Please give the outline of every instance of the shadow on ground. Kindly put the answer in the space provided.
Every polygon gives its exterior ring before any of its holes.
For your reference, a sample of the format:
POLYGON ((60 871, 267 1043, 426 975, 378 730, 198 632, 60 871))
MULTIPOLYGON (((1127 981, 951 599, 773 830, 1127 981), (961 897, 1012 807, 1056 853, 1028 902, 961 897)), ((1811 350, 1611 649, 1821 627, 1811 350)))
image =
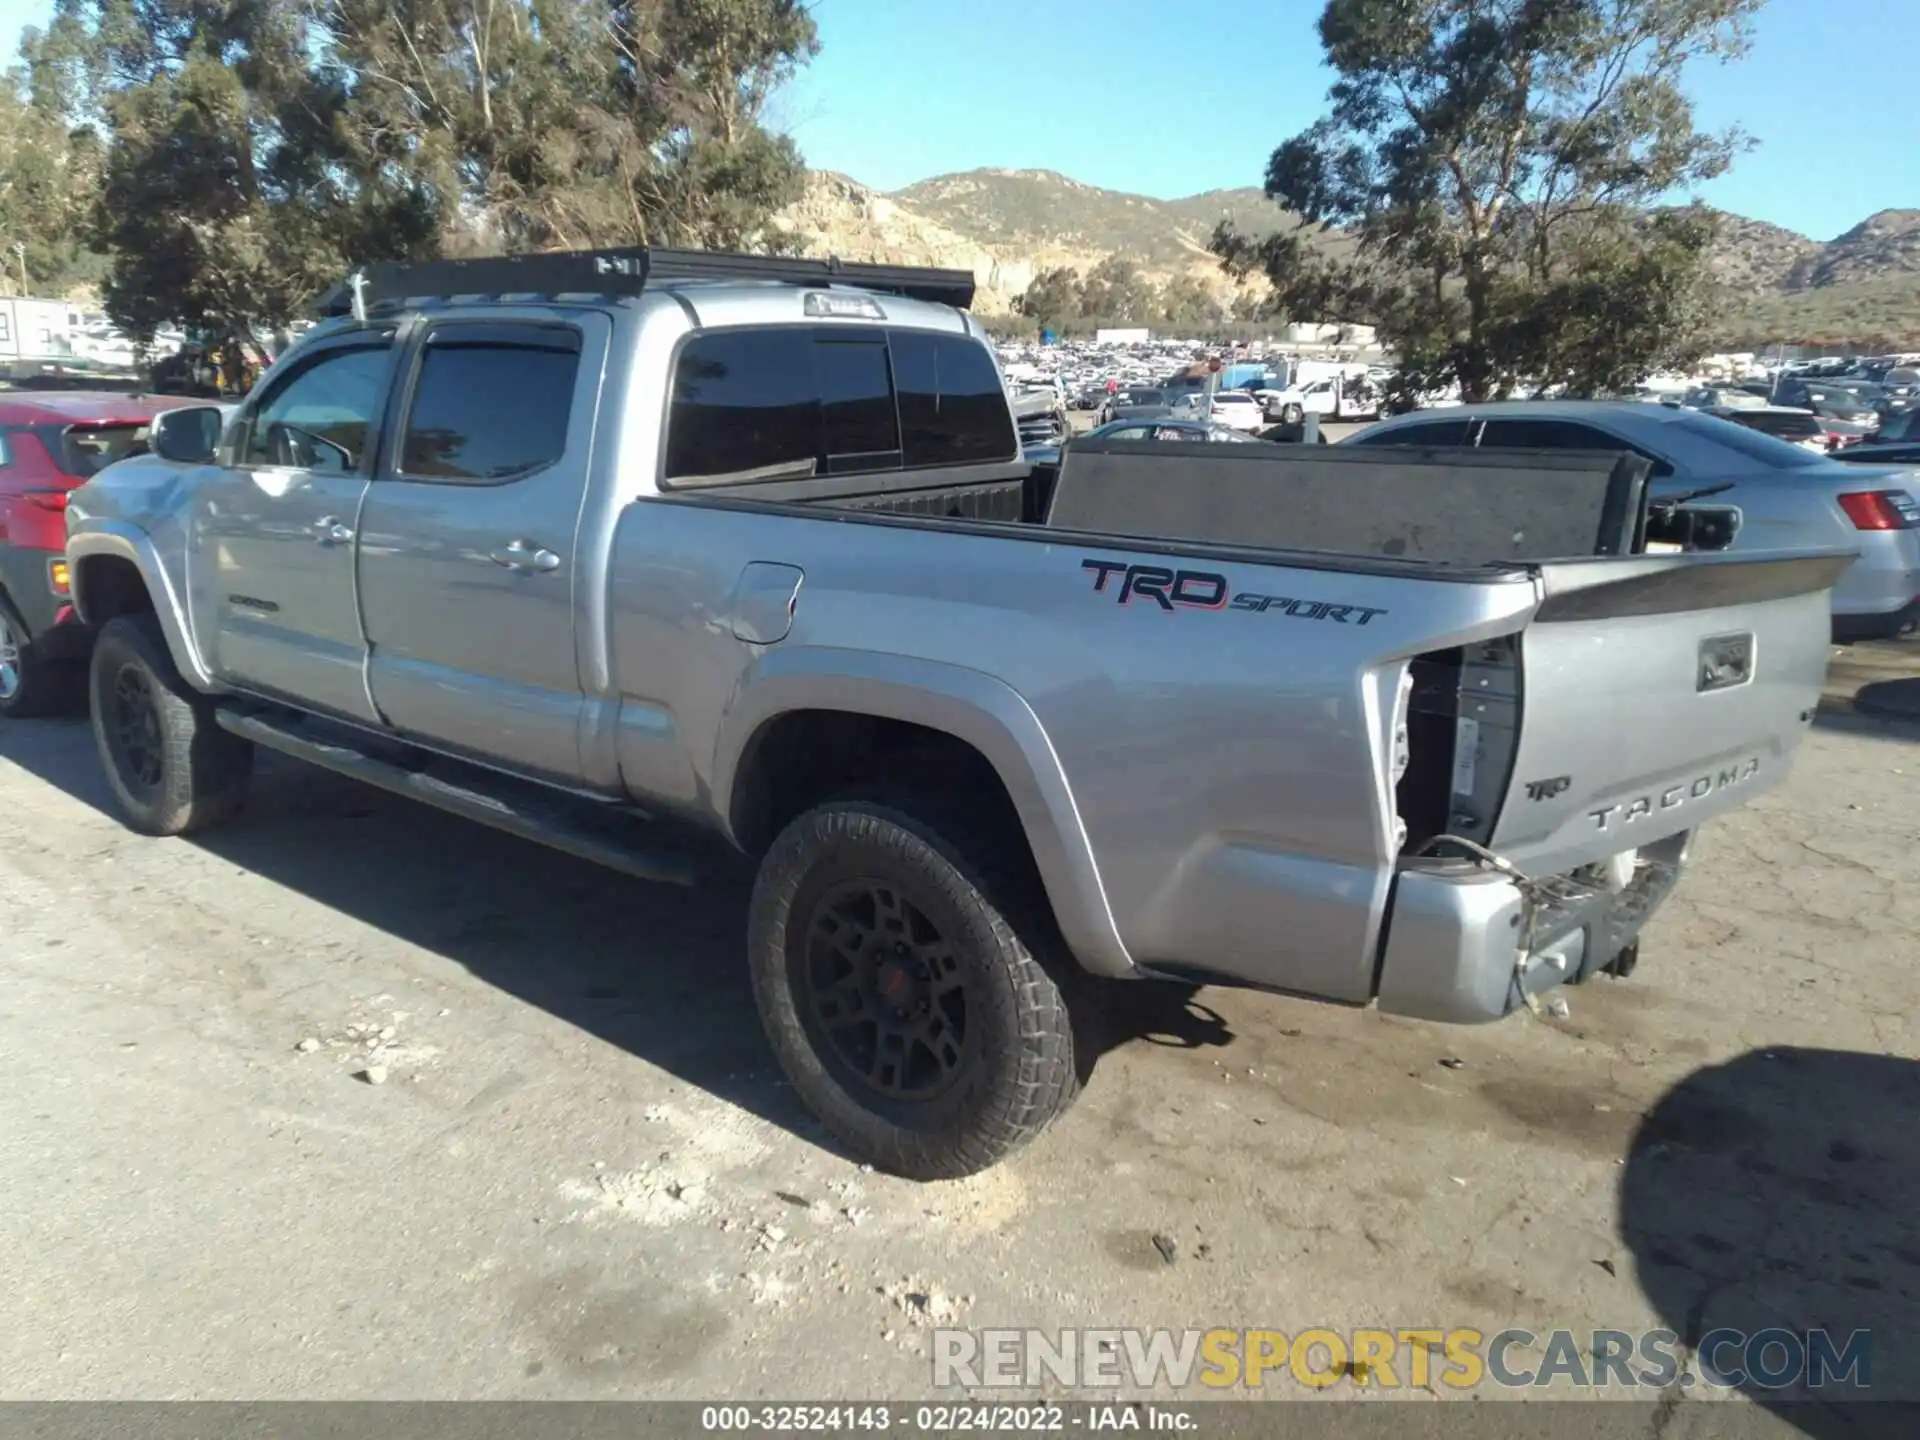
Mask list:
MULTIPOLYGON (((1738 1388, 1818 1440, 1919 1434, 1920 1416, 1906 1406, 1874 1402, 1920 1400, 1920 1062, 1883 1055, 1806 1049, 1766 1049, 1688 1076, 1647 1112, 1630 1148, 1620 1192, 1620 1229, 1635 1259, 1641 1285, 1667 1325, 1694 1347, 1721 1331, 1786 1331, 1796 1346, 1812 1331, 1825 1330, 1842 1354, 1855 1331, 1867 1331, 1868 1396, 1842 1379, 1815 1390, 1799 1385, 1772 1389, 1750 1375, 1738 1388)), ((1729 1341, 1712 1356, 1721 1371, 1753 1368, 1755 1354, 1729 1341)), ((1779 1344, 1758 1359, 1762 1373, 1778 1370, 1789 1351, 1779 1344)))
POLYGON ((1920 642, 1904 639, 1837 647, 1829 667, 1815 724, 1833 730, 1908 743, 1920 742, 1920 642))
MULTIPOLYGON (((453 960, 486 982, 826 1149, 838 1149, 786 1087, 763 1037, 749 989, 745 960, 745 921, 752 876, 744 860, 696 890, 647 884, 321 770, 260 752, 248 809, 235 823, 184 842, 403 941, 453 960)), ((1229 1044, 1233 1032, 1185 986, 1155 983, 1101 986, 1084 1039, 1083 1080, 1103 1053, 1134 1040, 1190 1048, 1229 1044)), ((0 756, 117 820, 86 723, 39 721, 0 724, 0 756)))

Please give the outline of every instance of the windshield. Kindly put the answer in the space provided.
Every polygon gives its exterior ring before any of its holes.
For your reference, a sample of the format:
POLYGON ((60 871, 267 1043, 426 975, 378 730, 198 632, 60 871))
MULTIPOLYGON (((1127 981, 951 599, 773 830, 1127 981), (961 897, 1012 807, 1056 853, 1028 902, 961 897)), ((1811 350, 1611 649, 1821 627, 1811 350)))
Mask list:
POLYGON ((1678 427, 1689 437, 1734 453, 1746 460, 1757 462, 1770 469, 1803 469, 1827 463, 1824 456, 1731 421, 1690 411, 1676 413, 1670 423, 1678 427))
POLYGON ((1164 403, 1164 396, 1162 391, 1155 389, 1133 389, 1122 397, 1121 403, 1135 405, 1158 405, 1164 403))

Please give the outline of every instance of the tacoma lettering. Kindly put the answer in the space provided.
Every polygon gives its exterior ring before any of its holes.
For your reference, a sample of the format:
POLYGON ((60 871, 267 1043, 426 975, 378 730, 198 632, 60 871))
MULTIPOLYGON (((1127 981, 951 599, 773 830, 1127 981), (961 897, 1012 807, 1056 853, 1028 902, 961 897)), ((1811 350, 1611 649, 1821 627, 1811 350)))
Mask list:
POLYGON ((1671 810, 1724 789, 1744 783, 1757 775, 1761 764, 1757 758, 1749 759, 1668 788, 1658 793, 1639 796, 1621 804, 1588 811, 1598 830, 1606 831, 1617 822, 1625 825, 1658 811, 1671 810))

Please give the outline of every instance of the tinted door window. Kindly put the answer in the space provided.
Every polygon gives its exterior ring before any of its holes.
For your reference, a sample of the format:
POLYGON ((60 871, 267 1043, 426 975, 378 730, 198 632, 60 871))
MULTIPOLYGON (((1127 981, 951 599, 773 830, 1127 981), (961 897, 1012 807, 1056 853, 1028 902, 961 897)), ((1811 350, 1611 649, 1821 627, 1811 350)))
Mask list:
POLYGON ((906 467, 1009 461, 1019 452, 1000 376, 985 348, 972 340, 924 332, 896 331, 889 336, 906 467))
POLYGON ((384 344, 327 350, 291 374, 266 393, 252 417, 242 463, 308 469, 321 473, 350 474, 358 471, 384 395, 390 347, 384 344))
POLYGON ((1486 421, 1479 444, 1481 448, 1528 448, 1623 451, 1629 449, 1623 441, 1590 427, 1571 422, 1545 419, 1496 419, 1486 421))
POLYGON ((399 471, 410 478, 482 483, 513 478, 552 464, 564 454, 580 353, 579 334, 568 327, 451 327, 428 336, 404 431, 399 471))
POLYGON ((1443 447, 1461 446, 1467 443, 1470 421, 1464 418, 1428 422, 1360 436, 1349 443, 1360 445, 1443 447))
POLYGON ((682 349, 677 366, 669 418, 666 473, 669 484, 716 483, 809 476, 818 470, 823 442, 820 390, 814 364, 812 331, 797 327, 720 332, 694 337, 682 349))
POLYGON ((886 341, 880 335, 852 340, 822 338, 815 343, 814 358, 819 380, 828 471, 838 472, 901 467, 901 443, 886 341))
POLYGON ((1671 464, 1603 431, 1571 421, 1540 419, 1496 419, 1486 421, 1479 443, 1480 448, 1524 448, 1622 452, 1636 454, 1649 461, 1651 475, 1657 478, 1674 474, 1671 464))

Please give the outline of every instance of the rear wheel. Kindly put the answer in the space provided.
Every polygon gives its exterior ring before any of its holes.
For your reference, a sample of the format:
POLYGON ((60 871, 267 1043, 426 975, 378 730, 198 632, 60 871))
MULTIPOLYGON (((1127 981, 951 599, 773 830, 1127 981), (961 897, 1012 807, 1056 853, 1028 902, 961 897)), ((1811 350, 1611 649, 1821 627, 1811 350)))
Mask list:
POLYGON ((877 1165, 913 1179, 953 1178, 986 1169, 1030 1141, 1067 1107, 1077 1089, 1073 1034, 1062 990, 1015 928, 1021 884, 992 863, 999 850, 969 836, 964 817, 941 816, 936 804, 907 794, 830 801, 795 820, 777 839, 761 866, 752 904, 749 944, 756 1000, 772 1046, 794 1088, 839 1140, 877 1165))
POLYGON ((47 659, 37 653, 35 643, 19 613, 6 598, 0 596, 0 717, 23 718, 52 714, 66 709, 74 701, 73 667, 67 663, 47 659))
POLYGON ((130 828, 150 835, 180 835, 203 829, 229 818, 242 807, 251 770, 252 746, 218 726, 211 702, 188 686, 176 670, 155 617, 144 614, 115 618, 105 625, 94 647, 90 675, 91 720, 107 778, 130 828))

